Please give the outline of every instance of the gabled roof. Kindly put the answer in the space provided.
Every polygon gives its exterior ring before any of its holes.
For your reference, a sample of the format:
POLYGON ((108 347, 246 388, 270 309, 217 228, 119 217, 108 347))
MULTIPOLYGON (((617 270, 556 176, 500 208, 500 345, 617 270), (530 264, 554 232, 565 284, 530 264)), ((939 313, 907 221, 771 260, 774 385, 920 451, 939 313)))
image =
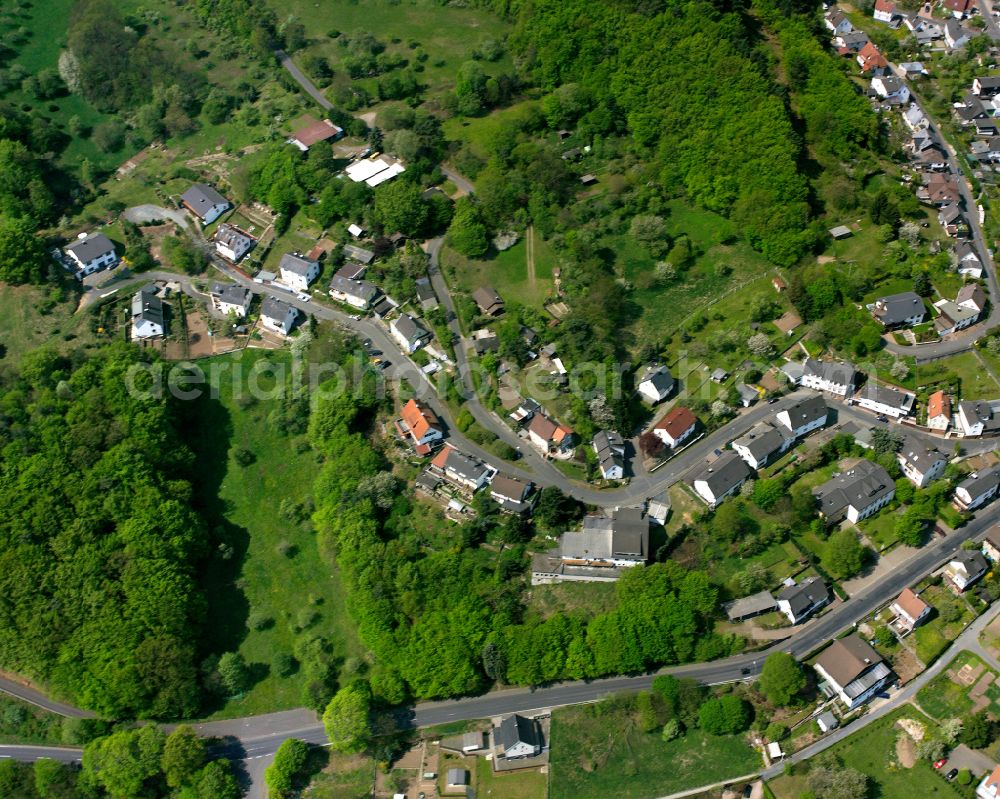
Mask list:
POLYGON ((569 560, 608 560, 613 558, 648 559, 649 533, 649 519, 640 508, 617 508, 609 515, 589 515, 584 518, 582 533, 566 533, 561 540, 562 558, 569 560))
POLYGON ((416 440, 424 437, 432 428, 440 431, 440 421, 434 412, 427 406, 412 398, 404 405, 401 413, 402 419, 416 440))
MULTIPOLYGON (((868 644, 855 633, 844 638, 835 640, 817 659, 817 665, 852 698, 852 693, 845 689, 872 668, 883 664, 883 658, 868 644)), ((863 691, 858 691, 854 696, 859 695, 863 691)))
POLYGON ((751 476, 751 471, 747 464, 733 451, 726 451, 704 470, 695 477, 695 481, 704 481, 713 494, 717 497, 728 492, 751 476))
POLYGON ((793 430, 813 423, 817 421, 828 417, 829 410, 824 399, 821 395, 814 395, 801 400, 786 409, 793 430))
POLYGON ((483 313, 494 313, 503 309, 504 303, 502 299, 495 289, 489 286, 484 286, 474 290, 472 294, 473 299, 483 313))
POLYGON ((85 239, 78 239, 64 249, 67 253, 72 253, 81 263, 87 263, 102 256, 115 251, 114 245, 108 237, 102 233, 89 234, 85 239))
POLYGON ((329 286, 330 291, 337 291, 349 296, 355 297, 369 303, 380 293, 378 287, 368 281, 360 280, 352 280, 335 274, 329 286))
POLYGON ((992 469, 981 472, 975 473, 960 483, 957 487, 967 492, 970 498, 974 499, 983 495, 992 490, 1000 484, 1000 470, 996 469, 992 469))
POLYGON ((279 262, 279 270, 289 272, 304 277, 308 275, 309 271, 319 267, 318 262, 306 258, 296 253, 286 253, 281 258, 279 262))
POLYGON ((239 249, 248 247, 253 244, 253 239, 234 226, 225 223, 221 223, 216 230, 214 237, 214 241, 221 243, 235 251, 239 249))
POLYGON ((451 445, 446 444, 432 461, 433 465, 443 470, 447 469, 454 472, 464 479, 477 481, 488 471, 488 467, 481 461, 473 457, 460 452, 451 445))
POLYGON ((557 443, 562 442, 567 436, 572 435, 572 430, 555 422, 543 413, 538 412, 533 415, 527 430, 545 441, 551 441, 557 443))
POLYGON ((375 256, 374 252, 365 249, 352 244, 344 244, 343 251, 348 257, 365 265, 369 264, 374 260, 375 256))
POLYGON ((131 310, 133 322, 147 322, 161 326, 164 320, 162 299, 156 294, 156 289, 151 286, 147 286, 137 292, 132 298, 131 310))
POLYGON ((182 201, 199 217, 204 218, 211 208, 218 205, 228 205, 229 201, 211 186, 201 183, 195 183, 181 197, 182 201))
POLYGON ((251 292, 244 287, 237 284, 225 284, 215 283, 212 287, 211 294, 222 302, 227 304, 245 306, 249 300, 251 292))
POLYGON ((913 619, 917 619, 927 610, 928 606, 917 594, 907 587, 903 591, 894 603, 913 619))
POLYGON ((498 474, 493 480, 491 484, 491 492, 518 501, 523 501, 531 489, 531 484, 514 477, 498 474))
POLYGON ((876 0, 874 7, 876 11, 892 13, 895 13, 895 5, 889 0, 876 0))
POLYGON ((951 399, 943 390, 939 390, 930 395, 928 399, 928 404, 927 413, 929 420, 942 415, 951 418, 951 399))
POLYGON ((993 411, 991 406, 988 402, 977 400, 964 400, 959 403, 959 411, 971 422, 980 422, 985 424, 991 422, 993 415, 993 411))
POLYGON ((611 430, 602 430, 595 434, 592 442, 595 448, 599 453, 604 450, 609 450, 624 451, 624 441, 618 432, 611 430))
POLYGON ((674 379, 666 366, 660 365, 661 366, 648 367, 640 381, 640 386, 646 383, 650 383, 655 390, 660 394, 664 393, 674 386, 674 379))
POLYGON ((295 311, 297 317, 298 311, 291 304, 273 296, 268 296, 263 302, 261 306, 261 315, 271 319, 283 325, 290 310, 295 311))
POLYGON ((537 721, 515 714, 503 719, 500 725, 496 728, 494 733, 496 742, 506 751, 518 744, 523 743, 535 748, 540 748, 542 744, 537 721))
POLYGON ((936 447, 926 445, 922 440, 912 436, 906 436, 903 447, 899 451, 898 456, 922 474, 939 462, 945 460, 945 456, 936 447))
POLYGON ((408 314, 403 314, 393 321, 392 325, 399 334, 410 343, 414 343, 428 337, 430 334, 418 321, 408 314))
POLYGON ((888 66, 888 62, 875 45, 869 40, 860 50, 858 55, 862 63, 862 69, 865 71, 875 68, 884 68, 888 66))
POLYGON ((697 423, 697 418, 688 408, 680 406, 675 406, 655 425, 654 429, 660 429, 665 431, 671 438, 676 439, 680 437, 684 432, 697 423))
POLYGON ((855 398, 864 399, 890 407, 908 411, 911 407, 916 396, 910 393, 876 383, 870 380, 864 387, 856 393, 855 398))
POLYGON ((828 518, 837 516, 850 506, 860 511, 879 501, 895 490, 895 483, 882 465, 866 460, 860 460, 855 466, 814 489, 813 493, 817 498, 822 514, 828 518))
POLYGON ((981 311, 985 308, 986 298, 982 288, 979 284, 973 283, 964 284, 956 296, 956 303, 961 304, 973 305, 977 310, 981 311))
POLYGON ((299 142, 306 147, 310 147, 318 142, 327 140, 338 135, 344 131, 336 125, 334 125, 329 119, 325 119, 320 121, 313 120, 308 124, 292 133, 292 138, 299 142))
POLYGON ((913 290, 887 296, 877 299, 873 308, 873 313, 884 325, 891 325, 898 324, 915 315, 926 312, 922 299, 913 290))
POLYGON ((803 374, 816 377, 838 385, 852 386, 855 384, 857 372, 853 365, 844 361, 822 361, 809 357, 803 364, 803 374))
POLYGON ((796 585, 785 588, 778 596, 778 601, 787 601, 794 616, 798 617, 807 610, 817 604, 829 598, 829 589, 823 580, 817 577, 811 577, 796 585))
POLYGON ((743 436, 734 440, 732 445, 742 447, 749 451, 756 461, 760 462, 779 450, 784 446, 785 438, 779 430, 766 422, 761 422, 755 426, 743 436))
POLYGON ((960 550, 951 560, 960 564, 964 569, 968 575, 973 576, 985 572, 989 565, 979 550, 960 550))

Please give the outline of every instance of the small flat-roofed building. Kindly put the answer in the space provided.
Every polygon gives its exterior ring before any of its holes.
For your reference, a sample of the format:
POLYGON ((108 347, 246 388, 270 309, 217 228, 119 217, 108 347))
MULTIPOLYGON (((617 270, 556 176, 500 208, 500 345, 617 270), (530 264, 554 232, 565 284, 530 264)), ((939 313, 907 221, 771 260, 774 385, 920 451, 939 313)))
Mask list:
POLYGON ((762 591, 750 596, 735 600, 726 604, 724 609, 729 620, 735 623, 767 613, 777 609, 777 602, 772 594, 768 591, 762 591))

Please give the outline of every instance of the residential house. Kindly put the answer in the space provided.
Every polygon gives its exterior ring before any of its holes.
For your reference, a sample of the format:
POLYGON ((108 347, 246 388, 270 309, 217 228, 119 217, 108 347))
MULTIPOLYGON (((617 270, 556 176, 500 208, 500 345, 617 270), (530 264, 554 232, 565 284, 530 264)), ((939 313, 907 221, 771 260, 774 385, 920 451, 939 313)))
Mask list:
POLYGON ((291 332, 299 318, 299 310, 289 303, 276 297, 270 296, 265 298, 261 306, 260 320, 262 325, 267 329, 287 336, 291 332))
POLYGON ((381 154, 356 161, 346 167, 344 172, 349 179, 356 183, 363 182, 373 188, 392 179, 405 171, 405 166, 397 160, 385 154, 381 154))
POLYGON ((87 234, 82 232, 73 243, 64 248, 64 253, 70 260, 78 277, 83 277, 110 266, 118 262, 118 257, 114 245, 108 237, 102 233, 87 234))
POLYGON ((181 204, 201 220, 202 224, 207 225, 214 221, 223 213, 231 207, 230 202, 212 187, 202 183, 195 183, 181 197, 181 204))
POLYGON ((497 474, 490 484, 490 497, 499 504, 502 511, 520 515, 524 513, 530 508, 529 497, 533 489, 533 484, 515 477, 508 476, 503 474, 497 474))
POLYGON ((982 287, 976 283, 966 283, 959 291, 956 297, 956 304, 973 309, 981 313, 986 309, 987 299, 982 287))
POLYGON ((735 384, 735 388, 740 398, 741 405, 745 408, 749 407, 758 401, 762 392, 755 387, 742 382, 735 384))
POLYGON ((822 428, 826 424, 829 410, 823 397, 818 395, 808 397, 798 401, 793 405, 778 412, 775 416, 776 420, 795 438, 800 438, 815 430, 822 428))
POLYGON ((912 28, 910 24, 906 26, 913 31, 914 37, 919 45, 928 47, 944 37, 944 25, 941 21, 928 17, 909 17, 903 22, 908 22, 912 21, 912 28))
POLYGON ((863 47, 869 43, 869 37, 862 31, 852 31, 840 34, 834 38, 834 43, 842 55, 859 52, 863 47))
POLYGON ((977 799, 998 799, 1000 796, 1000 764, 991 772, 986 774, 976 788, 976 795, 977 799))
POLYGON ((957 203, 951 203, 940 210, 938 216, 939 222, 947 234, 953 237, 958 235, 960 228, 965 227, 964 222, 964 217, 960 207, 957 203))
POLYGON ((902 115, 904 123, 911 132, 927 129, 930 124, 919 105, 913 103, 902 115))
POLYGON ((309 259, 297 253, 287 253, 281 256, 279 263, 280 281, 298 291, 307 291, 309 286, 319 275, 321 271, 320 265, 317 261, 309 259))
POLYGON ((872 42, 868 41, 858 52, 856 59, 863 73, 869 73, 873 76, 883 75, 889 70, 888 62, 878 49, 872 42))
POLYGON ((925 602, 911 589, 907 587, 889 607, 895 618, 889 624, 902 634, 908 633, 927 620, 932 608, 925 602))
POLYGON ((165 326, 163 304, 154 287, 146 286, 133 296, 131 306, 131 337, 135 340, 155 338, 164 336, 165 326))
POLYGON ((943 0, 942 6, 947 11, 949 11, 954 19, 959 20, 964 19, 971 14, 974 6, 973 0, 943 0))
POLYGON ((450 444, 446 443, 431 462, 432 467, 443 476, 453 482, 472 491, 480 489, 492 480, 497 475, 497 470, 493 467, 472 456, 465 455, 450 444))
POLYGON ((758 470, 774 460, 790 448, 794 441, 794 437, 766 422, 760 422, 744 435, 734 440, 731 445, 734 451, 754 470, 758 470))
POLYGON ((695 491, 712 509, 726 498, 737 492, 742 485, 752 474, 749 467, 736 452, 726 451, 700 472, 693 482, 693 487, 695 491))
POLYGON ((781 366, 780 370, 786 377, 791 385, 796 386, 801 385, 804 377, 804 363, 796 361, 789 361, 781 366))
POLYGON ((850 32, 854 30, 852 24, 840 9, 833 8, 824 15, 824 24, 833 34, 837 35, 850 32))
POLYGON ((853 523, 869 517, 891 502, 895 493, 895 483, 882 465, 862 459, 855 465, 812 490, 819 507, 819 514, 830 525, 846 519, 853 523))
POLYGON ((961 102, 956 103, 953 107, 954 113, 959 124, 965 127, 971 126, 977 120, 989 118, 989 114, 982 100, 968 93, 961 102))
POLYGON ((965 400, 958 403, 958 418, 963 436, 979 436, 984 434, 997 432, 1000 428, 1000 418, 995 418, 992 407, 989 402, 978 400, 965 400))
POLYGON ((961 512, 972 511, 995 498, 1000 488, 1000 469, 996 468, 972 474, 956 486, 952 504, 961 512))
POLYGON ((624 475, 624 466, 625 444, 623 439, 616 431, 608 430, 600 430, 593 438, 592 445, 597 456, 600 469, 603 479, 622 479, 624 475))
POLYGON ((954 258, 957 270, 962 275, 974 279, 980 279, 983 275, 983 264, 976 250, 968 240, 957 243, 954 254, 954 258))
POLYGON ((885 329, 894 329, 904 327, 911 327, 922 322, 927 314, 922 298, 914 292, 909 291, 883 297, 876 300, 869 308, 874 318, 882 324, 885 329))
POLYGON ((948 166, 947 158, 939 145, 932 139, 928 139, 928 146, 921 145, 916 155, 913 159, 914 167, 931 175, 928 179, 928 185, 921 185, 917 190, 918 199, 940 208, 958 202, 960 195, 953 181, 948 176, 938 176, 932 173, 944 172, 948 166))
POLYGON ((945 455, 934 446, 925 444, 914 436, 908 435, 902 447, 895 455, 904 475, 918 488, 924 488, 932 482, 942 476, 947 463, 945 455))
POLYGON ((934 319, 936 332, 941 336, 949 335, 969 327, 977 321, 980 315, 980 311, 943 298, 934 303, 934 307, 938 312, 938 316, 934 319))
POLYGON ((335 277, 342 277, 349 280, 358 280, 362 279, 367 271, 367 266, 361 263, 347 262, 335 272, 335 277))
POLYGON ((975 129, 975 135, 981 139, 989 139, 1000 134, 1000 125, 996 119, 992 118, 987 118, 983 119, 978 119, 974 121, 973 125, 975 129))
POLYGON ((390 333, 406 353, 412 354, 428 343, 432 339, 432 334, 422 326, 420 322, 408 314, 402 314, 390 323, 390 333))
POLYGON ((476 289, 472 294, 472 298, 476 303, 481 313, 485 315, 496 316, 503 314, 505 309, 504 302, 496 290, 489 286, 485 286, 476 289))
POLYGON ((534 555, 532 563, 532 585, 569 581, 613 581, 618 579, 626 569, 645 564, 649 558, 650 518, 639 508, 616 508, 609 516, 591 515, 585 516, 582 532, 564 532, 556 549, 534 555))
POLYGON ((968 43, 970 36, 967 30, 955 19, 949 19, 946 23, 944 29, 944 38, 947 45, 950 49, 959 49, 963 47, 968 43))
POLYGON ((826 711, 818 716, 816 719, 816 724, 822 734, 830 731, 839 727, 839 721, 832 711, 826 711))
POLYGON ((893 75, 875 76, 871 82, 871 87, 879 97, 890 103, 895 104, 903 105, 909 102, 910 98, 910 92, 906 83, 901 79, 893 75))
POLYGON ((503 718, 499 725, 494 726, 492 732, 494 757, 509 760, 515 760, 534 757, 542 753, 543 747, 543 738, 539 722, 535 719, 531 719, 515 714, 503 718))
POLYGON ((817 577, 811 577, 796 585, 787 586, 777 597, 778 610, 786 616, 792 624, 797 624, 807 619, 819 609, 828 604, 831 600, 830 590, 824 581, 817 577))
POLYGON ((910 79, 918 78, 926 73, 926 70, 922 62, 900 62, 897 66, 901 76, 910 79))
POLYGON ((838 697, 848 710, 853 710, 867 702, 891 683, 895 677, 880 655, 855 633, 844 638, 834 640, 817 660, 814 667, 821 680, 821 686, 828 695, 838 697))
POLYGON ((447 792, 467 792, 470 785, 470 781, 469 770, 462 768, 449 768, 446 773, 445 787, 447 792))
POLYGON ((481 356, 488 352, 499 352, 499 339, 495 331, 487 328, 483 328, 473 332, 472 337, 472 343, 477 355, 481 356))
POLYGON ((922 167, 931 171, 924 174, 923 183, 916 191, 917 198, 922 202, 941 208, 961 200, 961 195, 955 179, 952 175, 936 174, 946 168, 947 160, 939 147, 935 144, 922 151, 919 159, 922 167))
POLYGON ((310 147, 320 142, 337 139, 343 134, 343 130, 328 119, 318 121, 313 119, 303 127, 295 131, 288 141, 304 152, 308 151, 310 147))
POLYGON ((654 426, 652 432, 671 448, 676 448, 695 432, 698 422, 697 418, 687 407, 675 406, 654 426))
POLYGON ((350 260, 366 266, 370 265, 375 260, 375 252, 352 244, 345 244, 342 249, 344 256, 350 260))
POLYGON ((889 0, 876 0, 873 11, 873 17, 878 21, 890 24, 897 15, 895 5, 889 0))
POLYGON ((1000 559, 1000 527, 994 526, 987 534, 982 544, 981 552, 992 564, 996 564, 1000 559))
POLYGON ((440 441, 445 437, 440 420, 433 411, 423 403, 411 397, 401 410, 401 417, 396 423, 397 431, 403 436, 409 436, 418 454, 427 454, 434 442, 440 441))
POLYGON ((933 430, 946 431, 951 423, 951 397, 942 390, 938 390, 928 397, 927 410, 927 426, 933 430))
POLYGON ((415 287, 417 299, 423 310, 428 311, 437 308, 439 304, 434 290, 428 277, 420 277, 415 280, 415 287))
POLYGON ((329 294, 333 299, 363 310, 369 309, 381 293, 378 287, 366 280, 352 280, 335 274, 329 285, 329 294))
POLYGON ((852 401, 865 409, 897 419, 907 416, 912 412, 915 399, 914 394, 878 384, 870 380, 864 387, 855 394, 852 401))
POLYGON ((241 285, 214 283, 210 294, 214 308, 222 314, 232 313, 238 318, 245 318, 252 300, 252 293, 241 285))
POLYGON ((638 384, 638 391, 644 400, 650 403, 655 404, 661 401, 671 394, 675 387, 675 381, 667 367, 662 365, 648 366, 638 384))
POLYGON ((225 259, 233 263, 238 263, 255 244, 255 240, 236 227, 222 222, 216 230, 213 239, 215 244, 216 252, 225 259))
POLYGON ((538 449, 547 454, 564 453, 572 447, 574 434, 571 429, 555 422, 543 413, 537 412, 532 417, 527 429, 529 441, 538 449))
POLYGON ((959 591, 965 591, 985 575, 989 567, 988 563, 979 550, 960 550, 948 564, 945 568, 944 574, 959 591))
POLYGON ((530 420, 534 414, 541 410, 541 406, 534 400, 529 398, 524 398, 517 407, 509 414, 509 418, 516 423, 523 423, 530 420))
POLYGON ((1000 94, 1000 77, 996 76, 989 76, 985 77, 978 77, 973 80, 971 90, 974 95, 981 98, 993 98, 1000 94))
POLYGON ((845 397, 854 392, 855 385, 857 380, 857 371, 852 364, 842 361, 820 361, 809 357, 804 363, 802 368, 801 385, 808 388, 845 397))
POLYGON ((780 294, 785 291, 786 291, 788 287, 787 284, 780 275, 776 276, 772 279, 772 285, 776 292, 780 294))

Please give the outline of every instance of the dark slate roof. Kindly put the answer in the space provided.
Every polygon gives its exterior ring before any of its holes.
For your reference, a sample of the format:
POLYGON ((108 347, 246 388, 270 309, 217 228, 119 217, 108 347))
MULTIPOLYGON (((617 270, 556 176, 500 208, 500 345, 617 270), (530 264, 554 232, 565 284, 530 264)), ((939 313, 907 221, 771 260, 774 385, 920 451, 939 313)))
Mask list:
POLYGON ((329 288, 332 291, 337 291, 350 296, 356 297, 367 302, 371 302, 379 293, 379 289, 373 284, 367 281, 361 280, 353 280, 340 276, 335 275, 331 281, 329 288))
POLYGON ((895 489, 895 483, 882 466, 867 460, 860 460, 854 467, 835 477, 813 490, 814 495, 818 498, 822 512, 826 517, 836 516, 850 505, 861 511, 879 500, 895 489))
POLYGON ((454 472, 465 479, 478 480, 488 468, 483 462, 472 456, 467 455, 453 448, 449 448, 445 463, 446 468, 454 472))
POLYGON ((958 487, 966 490, 970 497, 974 499, 988 492, 1000 483, 1000 470, 993 469, 974 474, 960 483, 958 487))
POLYGON ((777 428, 765 422, 756 425, 744 435, 734 441, 733 444, 746 448, 757 461, 761 461, 780 450, 786 439, 777 428))
POLYGON ((245 305, 250 294, 250 291, 242 286, 235 284, 226 284, 214 283, 212 289, 211 294, 218 298, 223 302, 236 305, 245 305))
POLYGON ((82 263, 87 263, 108 253, 116 251, 114 245, 104 233, 97 233, 88 236, 84 239, 79 239, 64 249, 68 252, 72 252, 82 263))
POLYGON ((674 379, 666 366, 658 366, 647 371, 640 383, 650 382, 657 392, 661 394, 671 389, 674 384, 674 379))
POLYGON ((292 308, 291 304, 273 296, 269 296, 263 300, 261 307, 261 314, 267 317, 283 323, 290 308, 292 308))
POLYGON ((748 478, 751 474, 750 468, 735 452, 726 451, 694 479, 704 481, 716 497, 724 494, 748 478))
POLYGON ((157 296, 155 288, 148 286, 139 291, 133 296, 131 308, 133 321, 147 321, 162 326, 164 321, 162 300, 157 296))
POLYGON ((196 183, 183 194, 181 199, 196 213, 202 217, 215 205, 228 205, 229 201, 212 187, 206 184, 196 183))
POLYGON ((913 436, 907 436, 899 455, 922 473, 926 471, 939 461, 945 459, 944 454, 934 446, 928 446, 921 440, 913 436))
POLYGON ((814 422, 820 419, 826 419, 828 415, 828 408, 824 399, 821 395, 815 395, 803 399, 786 409, 793 428, 798 428, 814 422))
POLYGON ((406 314, 404 314, 395 320, 394 325, 396 330, 409 342, 414 342, 431 335, 417 320, 406 314))
POLYGON ((819 577, 812 577, 797 585, 786 588, 779 594, 778 600, 788 602, 794 616, 798 617, 811 607, 829 597, 829 588, 819 577))
POLYGON ((842 361, 820 361, 809 357, 804 364, 803 370, 804 374, 815 376, 834 383, 853 386, 856 380, 856 369, 852 364, 842 361))
POLYGON ((875 314, 883 324, 888 325, 898 324, 919 313, 926 311, 922 299, 914 292, 910 291, 887 296, 877 300, 875 314))
POLYGON ((970 576, 980 574, 986 571, 988 567, 987 562, 979 550, 961 550, 951 559, 958 562, 964 566, 966 571, 970 576))
POLYGON ((279 262, 279 270, 284 270, 305 277, 310 270, 318 266, 318 262, 294 253, 285 253, 279 262))
POLYGON ((495 739, 505 752, 520 742, 540 749, 542 743, 537 721, 515 714, 504 718, 495 731, 495 739))

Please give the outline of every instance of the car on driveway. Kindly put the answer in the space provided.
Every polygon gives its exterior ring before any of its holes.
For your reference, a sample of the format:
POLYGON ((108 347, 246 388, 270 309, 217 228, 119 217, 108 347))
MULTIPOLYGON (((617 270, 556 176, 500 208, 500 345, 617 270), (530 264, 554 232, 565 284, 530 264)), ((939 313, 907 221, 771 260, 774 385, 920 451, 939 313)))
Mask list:
POLYGON ((953 781, 957 777, 958 773, 958 768, 952 768, 946 775, 946 780, 953 781))
POLYGON ((943 758, 933 763, 933 769, 940 769, 947 763, 947 758, 943 758))

